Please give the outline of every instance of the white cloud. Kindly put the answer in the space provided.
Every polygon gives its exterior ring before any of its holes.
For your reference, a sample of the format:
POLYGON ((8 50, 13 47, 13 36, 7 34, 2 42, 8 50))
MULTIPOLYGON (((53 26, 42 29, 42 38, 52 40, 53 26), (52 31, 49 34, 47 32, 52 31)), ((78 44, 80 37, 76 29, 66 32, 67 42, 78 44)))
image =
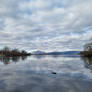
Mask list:
POLYGON ((92 1, 90 0, 70 0, 72 1, 66 0, 23 0, 0 0, 0 18, 1 16, 0 23, 0 45, 3 46, 7 45, 11 47, 13 46, 14 47, 23 48, 29 50, 34 50, 38 49, 51 51, 55 50, 62 51, 62 47, 63 49, 64 50, 72 50, 76 49, 81 50, 84 43, 86 43, 92 36, 91 29, 92 31, 92 14, 91 10, 92 6, 92 1))

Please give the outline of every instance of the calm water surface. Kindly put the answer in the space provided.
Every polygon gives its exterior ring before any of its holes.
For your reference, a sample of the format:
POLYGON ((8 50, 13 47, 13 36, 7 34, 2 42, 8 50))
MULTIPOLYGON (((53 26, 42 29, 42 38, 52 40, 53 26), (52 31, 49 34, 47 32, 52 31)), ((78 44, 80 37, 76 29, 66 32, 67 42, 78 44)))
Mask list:
POLYGON ((41 56, 31 56, 29 57, 10 57, 12 58, 6 57, 0 57, 0 92, 92 92, 92 58, 81 58, 78 56, 41 56), (53 74, 54 71, 57 74, 53 74))

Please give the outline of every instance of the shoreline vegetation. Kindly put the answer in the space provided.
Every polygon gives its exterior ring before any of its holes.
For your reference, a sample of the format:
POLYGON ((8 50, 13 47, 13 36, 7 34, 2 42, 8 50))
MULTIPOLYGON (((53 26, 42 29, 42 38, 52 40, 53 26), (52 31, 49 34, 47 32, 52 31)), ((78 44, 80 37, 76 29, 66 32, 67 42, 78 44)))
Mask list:
POLYGON ((8 47, 7 46, 0 50, 0 56, 7 57, 21 56, 25 56, 36 55, 80 55, 82 57, 92 57, 92 43, 91 42, 84 45, 84 50, 82 51, 71 51, 57 52, 46 52, 40 51, 36 51, 32 53, 28 53, 27 51, 23 50, 15 49, 11 49, 8 47))
POLYGON ((4 47, 4 48, 0 50, 0 56, 10 57, 17 56, 30 56, 32 54, 25 51, 26 50, 21 50, 21 51, 17 49, 11 49, 8 47, 4 47))
POLYGON ((84 45, 84 51, 81 51, 80 54, 82 57, 92 57, 92 42, 90 42, 84 45))

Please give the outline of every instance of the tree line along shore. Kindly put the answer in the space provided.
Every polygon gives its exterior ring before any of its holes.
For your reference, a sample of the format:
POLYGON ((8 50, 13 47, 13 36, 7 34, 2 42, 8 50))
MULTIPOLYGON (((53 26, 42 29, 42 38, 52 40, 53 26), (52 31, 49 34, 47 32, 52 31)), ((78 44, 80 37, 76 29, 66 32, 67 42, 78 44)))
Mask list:
POLYGON ((80 52, 80 55, 84 57, 92 57, 92 42, 88 42, 90 43, 86 43, 84 46, 84 50, 80 52))
POLYGON ((4 48, 0 50, 0 56, 28 56, 32 54, 30 53, 29 53, 24 50, 12 49, 11 49, 8 47, 4 47, 4 48))

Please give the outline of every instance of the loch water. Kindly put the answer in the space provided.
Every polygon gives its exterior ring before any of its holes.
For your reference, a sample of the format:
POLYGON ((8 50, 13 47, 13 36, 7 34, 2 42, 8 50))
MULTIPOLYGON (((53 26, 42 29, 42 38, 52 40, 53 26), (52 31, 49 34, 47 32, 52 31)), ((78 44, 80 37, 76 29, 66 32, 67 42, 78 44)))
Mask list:
POLYGON ((92 92, 92 58, 86 58, 78 56, 64 56, 60 55, 58 56, 46 55, 32 55, 34 56, 26 57, 0 57, 0 92, 92 92))

